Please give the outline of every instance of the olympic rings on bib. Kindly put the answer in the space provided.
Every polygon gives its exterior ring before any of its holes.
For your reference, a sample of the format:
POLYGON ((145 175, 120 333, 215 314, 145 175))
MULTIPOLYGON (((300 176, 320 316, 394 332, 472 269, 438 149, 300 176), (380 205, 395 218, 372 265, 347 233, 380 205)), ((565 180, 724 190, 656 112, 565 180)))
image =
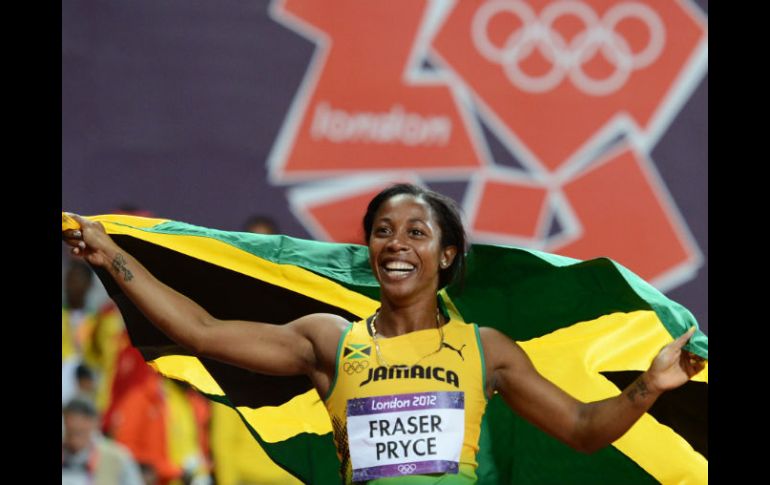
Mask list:
POLYGON ((369 360, 361 360, 363 361, 355 360, 351 360, 343 363, 343 370, 349 375, 360 372, 368 368, 369 364, 369 360))
POLYGON ((397 467, 398 471, 404 475, 413 473, 416 469, 416 465, 412 463, 413 464, 402 464, 397 467))

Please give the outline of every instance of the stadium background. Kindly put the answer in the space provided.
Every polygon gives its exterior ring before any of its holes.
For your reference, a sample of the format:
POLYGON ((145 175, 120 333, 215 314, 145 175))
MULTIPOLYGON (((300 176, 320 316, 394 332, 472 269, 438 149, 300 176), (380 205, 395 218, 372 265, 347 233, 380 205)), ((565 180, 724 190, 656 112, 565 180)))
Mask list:
POLYGON ((373 191, 392 181, 413 181, 450 195, 463 205, 472 240, 537 248, 583 259, 606 255, 626 265, 692 311, 708 334, 708 3, 704 1, 506 1, 335 2, 75 1, 62 2, 62 209, 83 214, 104 214, 130 204, 160 217, 225 230, 240 230, 251 214, 269 215, 278 223, 280 232, 296 237, 359 242, 361 205, 373 191), (601 56, 585 47, 586 58, 572 57, 584 32, 610 33, 601 56), (513 35, 522 24, 548 26, 551 38, 536 29, 513 35), (615 87, 585 79, 610 79, 619 76, 615 87), (639 53, 651 46, 646 61, 638 61, 639 53), (551 85, 543 81, 548 73, 558 73, 551 85), (614 31, 603 30, 615 15, 614 31))

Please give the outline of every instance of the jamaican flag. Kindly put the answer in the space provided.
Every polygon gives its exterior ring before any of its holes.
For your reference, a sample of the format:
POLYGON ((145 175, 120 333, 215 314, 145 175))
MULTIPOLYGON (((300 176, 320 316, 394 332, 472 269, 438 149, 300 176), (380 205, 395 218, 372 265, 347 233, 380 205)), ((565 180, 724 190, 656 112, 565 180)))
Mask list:
MULTIPOLYGON (((647 368, 659 349, 696 323, 691 313, 618 264, 606 258, 582 261, 537 251, 489 245, 473 245, 468 254, 466 278, 461 288, 452 285, 440 293, 440 302, 454 318, 496 328, 520 343, 542 374, 577 398, 587 402, 615 395, 647 368)), ((282 324, 312 312, 333 312, 351 320, 367 317, 378 307, 378 286, 369 268, 366 246, 308 241, 284 236, 220 231, 168 220, 118 215, 94 216, 121 247, 141 261, 157 278, 196 301, 217 318, 249 320, 282 324)), ((498 396, 490 400, 482 427, 478 474, 480 483, 567 484, 707 483, 707 395, 708 367, 689 383, 665 394, 620 440, 591 455, 580 454, 540 431, 509 410, 498 396)), ((150 324, 117 287, 108 273, 96 271, 123 314, 132 343, 161 374, 190 383, 209 398, 234 408, 269 457, 289 474, 306 483, 337 483, 339 465, 332 442, 331 423, 321 400, 306 377, 279 377, 254 374, 219 362, 191 355, 150 324)), ((684 349, 708 359, 708 338, 698 330, 684 349)), ((72 222, 63 215, 63 228, 72 222)))

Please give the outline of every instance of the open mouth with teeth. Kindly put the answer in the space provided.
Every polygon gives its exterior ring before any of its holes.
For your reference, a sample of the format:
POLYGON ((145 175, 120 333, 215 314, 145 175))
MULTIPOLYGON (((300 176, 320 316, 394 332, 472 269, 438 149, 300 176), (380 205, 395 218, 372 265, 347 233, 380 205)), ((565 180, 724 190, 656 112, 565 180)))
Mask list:
POLYGON ((392 278, 402 278, 407 276, 415 270, 415 266, 413 264, 403 261, 391 261, 386 263, 382 266, 385 274, 392 278))

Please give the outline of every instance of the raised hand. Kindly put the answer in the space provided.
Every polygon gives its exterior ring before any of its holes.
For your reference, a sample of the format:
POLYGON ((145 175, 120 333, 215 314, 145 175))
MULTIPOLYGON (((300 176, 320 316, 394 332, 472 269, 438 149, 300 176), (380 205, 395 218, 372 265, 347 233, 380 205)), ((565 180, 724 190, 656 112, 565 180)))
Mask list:
POLYGON ((73 255, 84 258, 88 263, 94 266, 105 267, 111 264, 114 264, 113 255, 118 248, 106 232, 102 224, 71 213, 64 214, 76 222, 79 228, 62 230, 62 238, 67 244, 72 247, 71 251, 73 255))
POLYGON ((682 348, 695 332, 696 327, 691 327, 688 331, 661 349, 648 370, 649 383, 655 390, 664 391, 676 388, 684 384, 705 367, 705 360, 701 357, 684 350, 682 348))

